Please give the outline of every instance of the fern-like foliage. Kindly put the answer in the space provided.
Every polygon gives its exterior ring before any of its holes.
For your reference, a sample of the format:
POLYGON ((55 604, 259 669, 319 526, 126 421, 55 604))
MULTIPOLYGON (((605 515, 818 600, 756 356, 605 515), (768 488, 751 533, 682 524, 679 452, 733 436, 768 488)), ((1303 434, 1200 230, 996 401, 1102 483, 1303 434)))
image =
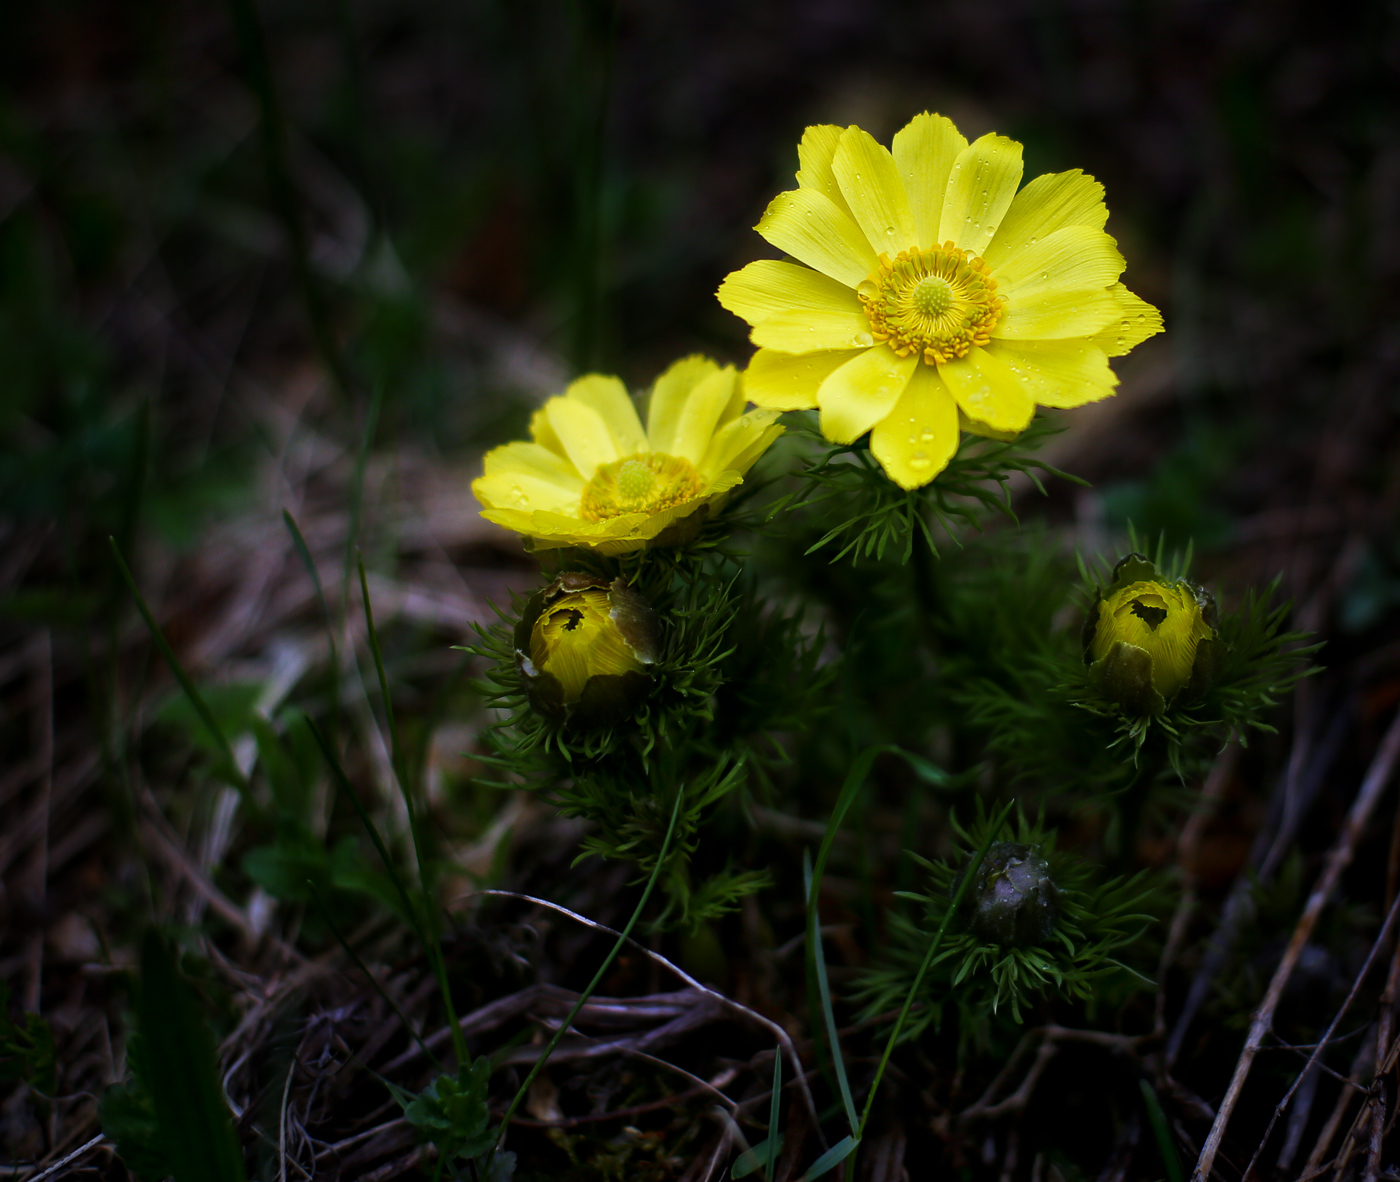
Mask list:
MULTIPOLYGON (((1024 1008, 1046 993, 1073 1000, 1090 1000, 1100 979, 1113 975, 1148 985, 1152 983, 1120 959, 1155 922, 1148 903, 1162 892, 1144 873, 1099 883, 1090 865, 1073 854, 1056 851, 1054 832, 1020 812, 1000 837, 1039 854, 1047 863, 1059 902, 1046 938, 1020 946, 994 941, 975 931, 970 917, 976 901, 971 890, 950 924, 902 1038, 917 1038, 931 1026, 940 1027, 950 1007, 958 1016, 960 1045, 985 1045, 992 1021, 1008 1019, 1020 1025, 1024 1008)), ((935 862, 911 855, 928 873, 924 891, 899 893, 911 906, 892 915, 887 947, 858 980, 856 994, 868 1019, 897 1010, 911 988, 931 938, 943 922, 960 876, 975 851, 988 839, 991 822, 979 801, 977 819, 966 829, 952 821, 959 840, 951 858, 935 862)))
MULTIPOLYGON (((837 546, 832 563, 846 558, 881 561, 888 552, 906 564, 920 540, 936 556, 935 525, 952 538, 958 528, 977 528, 986 514, 995 511, 1014 521, 1009 485, 1015 474, 1023 474, 1044 494, 1043 475, 1084 482, 1032 457, 1030 453, 1061 428, 1038 416, 1024 432, 1012 440, 997 440, 964 433, 957 454, 930 485, 907 491, 889 479, 871 453, 868 435, 850 445, 825 446, 799 475, 800 488, 775 502, 769 512, 770 519, 804 506, 821 514, 823 533, 807 550, 807 554, 837 546)), ((821 438, 811 417, 794 428, 815 440, 821 438)))

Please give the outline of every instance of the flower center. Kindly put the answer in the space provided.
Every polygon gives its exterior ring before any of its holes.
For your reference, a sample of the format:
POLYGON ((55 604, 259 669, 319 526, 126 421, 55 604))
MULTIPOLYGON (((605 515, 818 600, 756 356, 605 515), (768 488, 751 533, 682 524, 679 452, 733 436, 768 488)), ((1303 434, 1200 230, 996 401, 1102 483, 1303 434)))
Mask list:
POLYGON ((881 253, 877 270, 857 287, 874 339, 887 344, 902 358, 917 350, 930 365, 964 357, 973 346, 986 345, 1005 308, 1005 298, 997 295, 997 286, 984 261, 969 250, 958 249, 951 241, 927 250, 905 250, 892 259, 881 253))
POLYGON ((582 493, 579 516, 588 521, 599 521, 631 513, 654 513, 698 497, 704 491, 704 481, 688 459, 660 453, 641 453, 609 463, 600 465, 582 493))

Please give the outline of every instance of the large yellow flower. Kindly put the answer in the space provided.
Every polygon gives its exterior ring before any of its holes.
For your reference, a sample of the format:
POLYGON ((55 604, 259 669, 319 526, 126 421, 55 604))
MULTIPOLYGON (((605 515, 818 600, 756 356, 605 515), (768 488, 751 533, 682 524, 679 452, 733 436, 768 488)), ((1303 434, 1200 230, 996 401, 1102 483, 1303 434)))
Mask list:
POLYGON ((532 442, 513 442, 486 454, 483 474, 471 485, 487 519, 521 533, 538 549, 578 545, 617 555, 653 544, 674 544, 689 539, 781 432, 774 408, 743 413, 745 402, 736 371, 697 355, 675 362, 657 380, 650 398, 646 429, 619 378, 591 374, 574 381, 562 395, 550 399, 531 419, 532 442))
POLYGON ((718 292, 721 304, 750 323, 757 351, 744 377, 745 394, 757 405, 784 410, 820 407, 822 434, 833 442, 850 443, 869 430, 871 450, 892 479, 907 489, 928 484, 957 451, 960 429, 1000 438, 1026 428, 1037 404, 1065 409, 1107 397, 1118 384, 1107 357, 1121 355, 1162 328, 1160 313, 1117 282, 1125 264, 1105 226, 1102 185, 1079 170, 1040 176, 1018 191, 1023 169, 1020 143, 989 133, 970 145, 947 118, 924 112, 895 135, 891 152, 858 127, 809 127, 799 147, 798 189, 778 194, 755 229, 798 262, 761 260, 727 277, 718 292))

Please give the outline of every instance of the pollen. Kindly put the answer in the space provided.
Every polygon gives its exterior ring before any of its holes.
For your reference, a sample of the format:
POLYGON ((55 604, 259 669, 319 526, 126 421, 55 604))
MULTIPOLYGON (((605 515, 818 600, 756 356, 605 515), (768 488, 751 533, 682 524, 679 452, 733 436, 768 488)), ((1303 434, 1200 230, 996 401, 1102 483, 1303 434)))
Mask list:
POLYGON ((706 484, 688 459, 661 453, 639 453, 616 461, 600 465, 584 489, 580 501, 580 516, 586 521, 601 521, 632 513, 652 514, 699 497, 704 491, 706 484))
POLYGON ((986 345, 1005 308, 1005 298, 997 295, 997 285, 982 258, 949 242, 927 250, 905 250, 892 258, 882 253, 876 271, 856 288, 868 319, 874 340, 887 344, 901 358, 918 351, 927 364, 943 363, 966 356, 972 347, 986 345))

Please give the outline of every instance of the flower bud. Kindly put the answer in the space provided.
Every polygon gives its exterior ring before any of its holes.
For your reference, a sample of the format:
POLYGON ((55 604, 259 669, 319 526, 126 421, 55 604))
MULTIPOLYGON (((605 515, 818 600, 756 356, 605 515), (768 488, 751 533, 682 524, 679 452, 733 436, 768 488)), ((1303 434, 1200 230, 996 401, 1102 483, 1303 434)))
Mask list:
POLYGON ((628 716, 651 690, 654 678, 647 668, 659 659, 659 621, 647 601, 620 579, 612 580, 577 572, 565 572, 529 600, 515 631, 516 664, 532 707, 551 721, 589 727, 609 725, 628 716))
POLYGON ((1160 714, 1179 693, 1192 698, 1210 688, 1227 648, 1216 634, 1217 610, 1213 598, 1204 589, 1184 579, 1159 579, 1154 565, 1140 554, 1129 554, 1116 565, 1112 582, 1091 607, 1084 629, 1085 661, 1090 665, 1101 692, 1130 715, 1160 714))
POLYGON ((1008 842, 996 842, 991 845, 967 893, 968 923, 974 934, 986 940, 1003 945, 1020 946, 1043 944, 1050 938, 1059 915, 1059 892, 1051 878, 1047 861, 1035 846, 1008 842))

